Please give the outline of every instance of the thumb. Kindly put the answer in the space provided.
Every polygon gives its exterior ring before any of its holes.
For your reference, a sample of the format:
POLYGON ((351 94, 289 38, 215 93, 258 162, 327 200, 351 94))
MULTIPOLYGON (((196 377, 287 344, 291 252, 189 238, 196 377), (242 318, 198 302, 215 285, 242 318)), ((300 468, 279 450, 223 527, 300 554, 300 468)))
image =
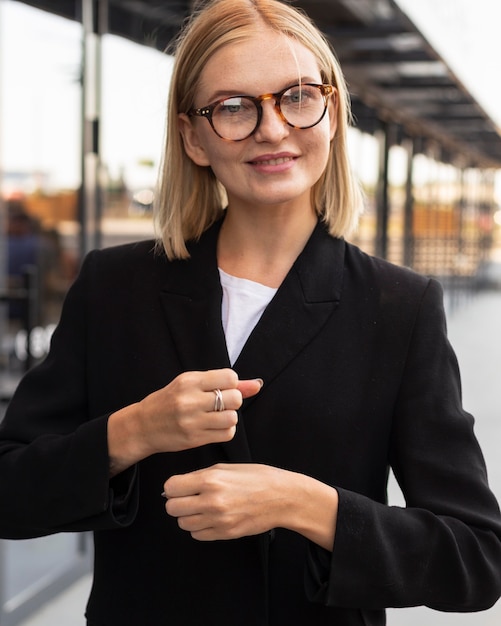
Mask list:
POLYGON ((264 383, 262 379, 258 378, 257 379, 247 380, 240 380, 237 385, 237 389, 241 392, 243 398, 247 398, 256 395, 261 389, 264 383))

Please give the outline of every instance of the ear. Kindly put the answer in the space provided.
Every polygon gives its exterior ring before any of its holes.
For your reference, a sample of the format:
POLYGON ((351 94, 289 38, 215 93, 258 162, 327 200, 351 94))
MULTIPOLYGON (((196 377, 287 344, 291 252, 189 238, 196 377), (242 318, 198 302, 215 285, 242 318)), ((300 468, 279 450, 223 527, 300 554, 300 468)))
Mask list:
POLYGON ((334 88, 333 92, 328 102, 328 112, 330 123, 330 140, 332 141, 335 136, 337 128, 337 124, 338 106, 339 108, 338 100, 339 102, 338 89, 334 88))
POLYGON ((198 130, 190 117, 184 113, 180 113, 178 116, 178 128, 182 138, 185 152, 194 163, 200 166, 209 166, 210 164, 208 157, 201 142, 198 130))

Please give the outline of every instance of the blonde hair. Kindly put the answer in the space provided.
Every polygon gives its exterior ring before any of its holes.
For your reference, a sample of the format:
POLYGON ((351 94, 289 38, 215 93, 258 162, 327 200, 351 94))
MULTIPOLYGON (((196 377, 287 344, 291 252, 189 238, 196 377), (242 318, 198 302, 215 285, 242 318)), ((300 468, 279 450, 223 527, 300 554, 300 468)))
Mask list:
POLYGON ((189 240, 197 240, 207 228, 223 215, 226 199, 225 191, 210 167, 197 166, 186 154, 178 128, 178 114, 189 110, 193 107, 195 95, 202 71, 213 54, 222 47, 251 36, 263 22, 269 27, 294 39, 312 52, 317 59, 323 82, 334 85, 338 91, 337 126, 336 135, 331 143, 329 158, 324 172, 312 189, 312 202, 318 214, 325 222, 331 235, 339 237, 347 236, 356 226, 362 205, 361 190, 351 171, 347 153, 347 130, 352 120, 348 90, 338 62, 329 44, 313 23, 299 10, 277 0, 210 0, 193 13, 177 40, 174 50, 175 59, 170 89, 165 147, 159 178, 159 184, 155 205, 155 224, 167 256, 172 259, 189 257, 186 245, 189 240))

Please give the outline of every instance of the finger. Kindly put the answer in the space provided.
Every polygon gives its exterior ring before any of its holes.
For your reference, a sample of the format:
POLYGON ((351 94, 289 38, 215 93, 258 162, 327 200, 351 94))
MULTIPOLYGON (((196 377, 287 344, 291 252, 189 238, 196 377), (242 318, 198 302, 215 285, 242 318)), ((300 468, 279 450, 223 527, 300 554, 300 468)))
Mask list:
POLYGON ((207 521, 205 520, 203 515, 197 514, 186 516, 178 517, 178 526, 183 530, 190 532, 198 532, 207 530, 207 521))
POLYGON ((200 474, 202 470, 195 470, 195 471, 184 474, 173 475, 166 480, 164 484, 164 493, 167 498, 177 498, 193 496, 197 496, 201 490, 200 474))
POLYGON ((209 411, 204 414, 203 421, 199 427, 205 431, 218 430, 228 430, 238 425, 238 411, 231 409, 226 409, 223 411, 215 411, 213 406, 209 411))
POLYGON ((237 389, 238 377, 235 371, 229 368, 222 368, 224 369, 211 370, 203 372, 202 381, 202 389, 205 391, 211 391, 215 389, 237 389))
POLYGON ((219 535, 213 527, 209 527, 196 531, 191 531, 192 538, 198 541, 204 542, 219 540, 224 538, 219 535))
POLYGON ((167 498, 199 495, 209 484, 217 484, 226 479, 227 472, 232 469, 232 465, 218 464, 207 468, 203 468, 183 474, 178 474, 170 476, 164 483, 164 493, 167 498))
POLYGON ((256 395, 262 388, 264 383, 262 379, 258 378, 251 380, 242 380, 238 382, 237 389, 240 391, 243 398, 247 398, 256 395))
POLYGON ((208 443, 223 443, 231 441, 234 437, 236 433, 236 425, 226 429, 218 429, 206 430, 208 437, 208 443))
POLYGON ((208 400, 207 399, 208 411, 215 412, 223 412, 227 410, 236 411, 241 407, 243 399, 242 393, 237 389, 218 389, 222 403, 222 407, 217 401, 217 395, 216 390, 211 390, 210 392, 206 392, 208 400))
POLYGON ((199 499, 198 495, 190 495, 192 496, 173 497, 169 497, 165 505, 166 511, 170 516, 178 518, 181 517, 192 516, 200 513, 199 508, 199 499))

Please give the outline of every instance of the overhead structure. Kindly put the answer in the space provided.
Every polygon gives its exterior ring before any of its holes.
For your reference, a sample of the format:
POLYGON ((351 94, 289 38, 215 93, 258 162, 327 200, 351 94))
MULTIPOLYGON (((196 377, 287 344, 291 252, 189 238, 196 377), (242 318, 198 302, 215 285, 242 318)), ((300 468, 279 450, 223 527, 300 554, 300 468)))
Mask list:
MULTIPOLYGON (((443 160, 454 162, 458 160, 465 166, 501 168, 501 131, 394 0, 299 0, 294 3, 303 8, 333 44, 349 84, 357 126, 363 131, 372 133, 384 122, 395 123, 403 134, 437 142, 441 149, 443 160)), ((92 4, 96 22, 96 32, 109 32, 161 50, 165 50, 197 3, 189 0, 35 0, 27 3, 71 19, 82 20, 82 5, 92 4)))
POLYGON ((453 161, 461 157, 462 164, 487 167, 501 167, 501 131, 417 28, 393 0, 336 0, 334 12, 325 11, 322 18, 320 4, 326 8, 327 3, 303 1, 318 25, 333 43, 348 81, 358 125, 369 132, 381 121, 397 123, 405 134, 435 140, 441 148, 442 160, 453 161))

